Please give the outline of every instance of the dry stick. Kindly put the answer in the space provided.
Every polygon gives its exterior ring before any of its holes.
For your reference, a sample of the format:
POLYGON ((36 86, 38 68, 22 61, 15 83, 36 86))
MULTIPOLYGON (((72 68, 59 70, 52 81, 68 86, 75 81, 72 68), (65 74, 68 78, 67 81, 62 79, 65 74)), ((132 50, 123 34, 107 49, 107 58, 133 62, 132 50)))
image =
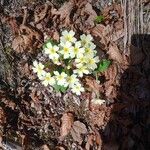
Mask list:
POLYGON ((27 8, 25 7, 23 8, 24 14, 22 24, 23 25, 27 24, 26 23, 27 17, 27 8))

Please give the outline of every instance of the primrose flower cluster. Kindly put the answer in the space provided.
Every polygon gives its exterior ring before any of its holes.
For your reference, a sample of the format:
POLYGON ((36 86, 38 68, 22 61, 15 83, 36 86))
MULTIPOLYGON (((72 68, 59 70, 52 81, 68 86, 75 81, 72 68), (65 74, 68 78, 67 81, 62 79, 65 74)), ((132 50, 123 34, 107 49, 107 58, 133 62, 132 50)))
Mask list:
POLYGON ((71 30, 72 31, 68 31, 66 30, 62 32, 60 39, 60 43, 54 44, 52 43, 54 42, 48 42, 46 43, 44 48, 43 49, 43 53, 49 58, 50 64, 49 66, 45 65, 40 62, 36 61, 33 62, 33 72, 38 74, 37 75, 40 80, 41 80, 43 85, 55 87, 56 85, 59 86, 63 87, 70 90, 77 95, 80 95, 84 90, 84 89, 80 81, 80 80, 83 76, 84 75, 91 74, 97 67, 97 63, 99 62, 99 58, 96 54, 96 49, 95 51, 96 46, 93 42, 93 38, 90 34, 86 35, 84 34, 80 36, 80 40, 75 39, 75 32, 71 30))

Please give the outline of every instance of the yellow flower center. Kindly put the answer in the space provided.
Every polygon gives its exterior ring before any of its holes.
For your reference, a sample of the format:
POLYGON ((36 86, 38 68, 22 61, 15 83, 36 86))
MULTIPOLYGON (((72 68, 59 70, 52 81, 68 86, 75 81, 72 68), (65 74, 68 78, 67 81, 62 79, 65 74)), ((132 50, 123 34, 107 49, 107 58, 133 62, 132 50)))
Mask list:
POLYGON ((89 59, 89 64, 94 64, 94 60, 93 59, 89 59))
POLYGON ((86 48, 85 52, 88 53, 92 50, 90 48, 86 48))
POLYGON ((85 58, 83 57, 81 58, 80 59, 81 64, 82 63, 85 62, 85 58))
POLYGON ((59 80, 63 79, 63 77, 64 76, 60 75, 58 77, 59 80))
POLYGON ((50 79, 50 77, 46 77, 45 80, 49 81, 50 79))
POLYGON ((74 51, 76 54, 79 50, 80 49, 75 47, 74 50, 74 51))
POLYGON ((67 53, 69 50, 69 48, 65 47, 64 49, 64 53, 65 51, 67 53))
POLYGON ((80 90, 80 87, 78 86, 75 88, 78 90, 80 90))
POLYGON ((71 41, 72 41, 72 36, 68 35, 67 37, 66 35, 66 40, 71 41))
POLYGON ((54 48, 52 48, 51 51, 52 54, 56 53, 55 52, 54 48))

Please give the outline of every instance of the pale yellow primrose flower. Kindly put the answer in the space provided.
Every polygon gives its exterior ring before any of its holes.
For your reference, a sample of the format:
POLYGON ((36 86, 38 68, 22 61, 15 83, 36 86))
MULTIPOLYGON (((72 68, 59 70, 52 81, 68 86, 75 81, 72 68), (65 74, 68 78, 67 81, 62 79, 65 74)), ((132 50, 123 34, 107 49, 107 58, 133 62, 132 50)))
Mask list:
POLYGON ((87 62, 87 57, 83 55, 80 55, 80 57, 75 59, 75 63, 79 64, 83 64, 82 65, 87 62))
POLYGON ((44 65, 43 64, 39 62, 39 63, 36 61, 34 61, 33 64, 34 67, 32 68, 34 73, 38 73, 37 74, 39 78, 44 75, 45 75, 45 71, 42 69, 44 69, 44 65))
POLYGON ((94 50, 96 47, 96 45, 92 43, 91 45, 85 47, 85 55, 88 57, 94 57, 97 52, 98 51, 94 50))
POLYGON ((97 56, 93 58, 88 58, 87 63, 86 65, 89 69, 94 70, 97 68, 97 64, 95 64, 99 62, 99 57, 97 56))
POLYGON ((77 64, 76 67, 78 68, 73 71, 73 72, 79 76, 79 77, 83 77, 83 74, 89 74, 90 73, 87 67, 81 64, 77 64))
POLYGON ((67 77, 67 81, 70 87, 74 86, 75 84, 75 83, 79 82, 79 78, 78 80, 77 75, 73 74, 72 75, 67 77))
POLYGON ((58 58, 55 58, 52 60, 54 64, 58 65, 62 65, 61 64, 58 58))
POLYGON ((60 37, 60 41, 65 43, 65 42, 69 41, 67 42, 75 43, 76 42, 76 38, 74 37, 75 33, 73 30, 69 31, 69 32, 66 30, 62 32, 62 36, 60 37))
POLYGON ((68 86, 67 79, 67 74, 64 72, 63 71, 60 75, 58 71, 54 71, 55 76, 57 84, 61 86, 67 87, 68 86))
POLYGON ((76 84, 72 87, 71 91, 77 95, 80 95, 82 91, 83 93, 84 89, 81 85, 82 84, 78 83, 76 84))
POLYGON ((71 43, 67 41, 66 43, 60 43, 60 45, 62 48, 60 52, 63 56, 64 59, 66 59, 70 57, 70 52, 71 52, 73 48, 71 43))
POLYGON ((50 42, 46 44, 46 48, 44 48, 45 54, 48 54, 50 59, 54 60, 52 59, 56 58, 59 58, 59 56, 57 52, 58 52, 59 48, 59 47, 55 45, 53 47, 52 44, 50 42))
POLYGON ((90 45, 93 40, 93 38, 90 34, 86 35, 84 34, 80 36, 82 46, 86 46, 90 45))
POLYGON ((76 42, 75 43, 75 44, 73 48, 70 53, 71 53, 70 56, 71 54, 71 58, 77 57, 78 58, 82 56, 83 56, 83 54, 85 51, 83 47, 81 49, 81 43, 82 42, 78 41, 76 42))
POLYGON ((51 86, 55 84, 55 80, 54 77, 52 77, 50 73, 47 73, 42 77, 41 78, 42 81, 43 79, 42 84, 45 86, 51 85, 51 86))

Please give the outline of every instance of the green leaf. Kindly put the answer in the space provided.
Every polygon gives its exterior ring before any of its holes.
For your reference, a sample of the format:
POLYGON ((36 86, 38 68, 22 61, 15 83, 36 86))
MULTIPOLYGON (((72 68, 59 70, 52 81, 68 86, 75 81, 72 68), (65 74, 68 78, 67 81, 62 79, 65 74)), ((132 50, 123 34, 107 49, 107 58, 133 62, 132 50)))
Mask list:
POLYGON ((106 71, 110 65, 111 63, 111 61, 109 60, 104 59, 102 60, 101 60, 98 66, 98 67, 97 71, 102 72, 106 71))
POLYGON ((53 86, 56 92, 60 92, 60 90, 61 86, 56 84, 53 86))
POLYGON ((61 92, 65 93, 67 91, 68 87, 66 87, 55 84, 54 86, 53 86, 56 92, 61 92))
POLYGON ((103 22, 104 20, 104 16, 100 15, 101 16, 97 16, 95 19, 95 21, 97 24, 103 22))
POLYGON ((68 87, 61 86, 60 90, 61 88, 61 92, 65 93, 67 91, 68 87))

